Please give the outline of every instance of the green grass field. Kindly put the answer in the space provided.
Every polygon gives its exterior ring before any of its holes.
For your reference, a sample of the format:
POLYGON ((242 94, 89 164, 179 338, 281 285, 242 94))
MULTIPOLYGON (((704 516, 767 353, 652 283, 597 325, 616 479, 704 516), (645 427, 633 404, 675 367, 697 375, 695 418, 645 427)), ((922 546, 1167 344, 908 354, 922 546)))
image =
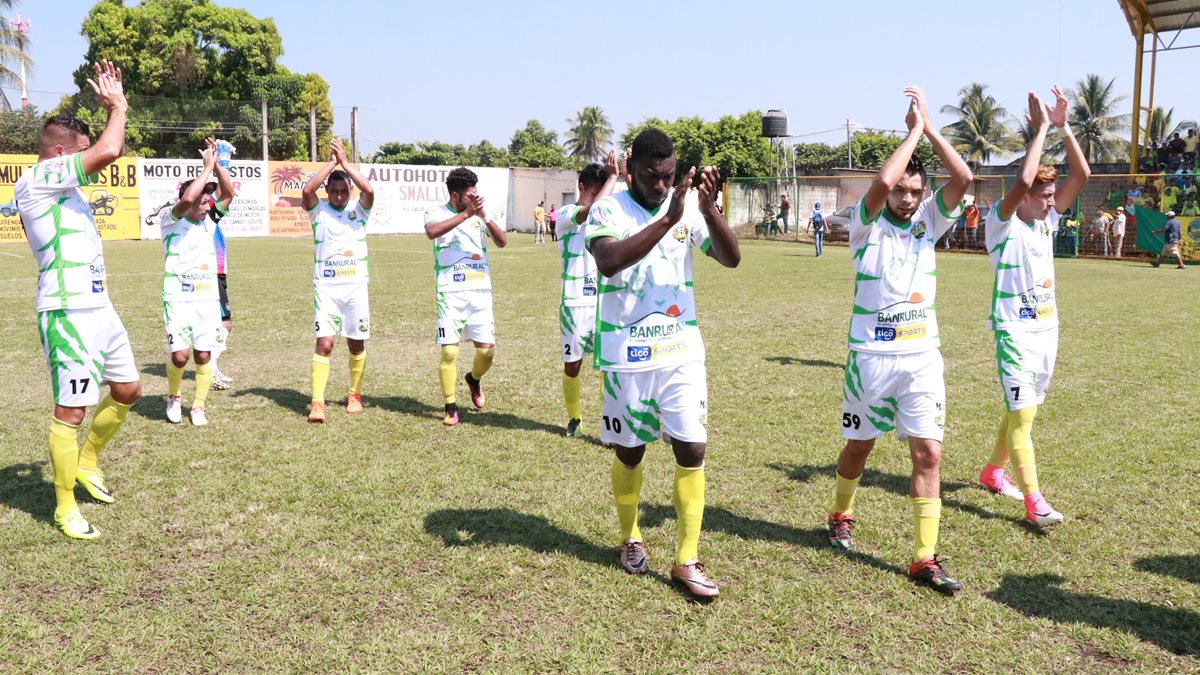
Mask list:
MULTIPOLYGON (((462 427, 441 427, 430 243, 422 237, 373 237, 372 330, 363 415, 351 418, 332 402, 327 425, 306 424, 311 333, 310 241, 231 240, 231 288, 236 328, 221 368, 237 379, 232 390, 210 395, 208 428, 167 424, 159 242, 106 243, 113 300, 131 335, 146 395, 101 461, 118 501, 109 507, 92 503, 77 489, 84 513, 104 534, 92 543, 67 540, 50 523, 54 502, 46 439, 52 399, 34 321, 35 267, 24 245, 0 245, 0 310, 15 320, 1 325, 0 396, 5 402, 0 424, 0 668, 17 671, 698 671, 1168 671, 1200 671, 1200 524, 1197 517, 1198 433, 1197 270, 1154 269, 1136 261, 1059 261, 1058 287, 1063 319, 1057 374, 1034 431, 1043 490, 1069 521, 1044 535, 1024 526, 1022 506, 970 487, 990 449, 1002 407, 986 317, 991 271, 983 255, 940 254, 939 306, 949 405, 944 455, 941 554, 966 589, 953 599, 913 585, 904 576, 911 544, 907 450, 889 436, 876 447, 857 503, 859 552, 841 556, 828 548, 823 531, 840 439, 841 369, 853 281, 847 248, 830 246, 821 260, 800 244, 746 241, 739 270, 699 260, 695 274, 701 323, 709 353, 710 438, 707 504, 701 556, 723 593, 713 605, 692 604, 668 579, 674 541, 670 453, 659 443, 648 451, 641 520, 655 574, 630 578, 615 565, 618 532, 608 479, 611 455, 596 442, 599 378, 585 376, 585 440, 563 438, 557 311, 559 282, 556 249, 517 234, 509 248, 492 252, 498 344, 485 413, 466 410, 462 427)), ((334 351, 329 399, 341 398, 347 383, 345 346, 334 351)))

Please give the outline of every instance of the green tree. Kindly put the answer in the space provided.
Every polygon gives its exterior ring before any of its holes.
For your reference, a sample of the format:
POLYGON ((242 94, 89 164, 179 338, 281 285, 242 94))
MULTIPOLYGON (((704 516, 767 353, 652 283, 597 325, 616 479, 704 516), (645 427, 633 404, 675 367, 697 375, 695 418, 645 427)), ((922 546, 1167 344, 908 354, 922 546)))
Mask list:
POLYGON ((1144 139, 1148 142, 1159 142, 1169 137, 1174 128, 1173 121, 1174 108, 1164 111, 1162 107, 1156 106, 1150 119, 1148 127, 1143 126, 1141 130, 1144 139))
POLYGON ((682 180, 690 167, 717 166, 723 177, 765 175, 770 171, 771 153, 769 142, 761 136, 761 112, 751 111, 737 117, 725 116, 714 122, 706 122, 698 117, 683 117, 671 122, 649 117, 638 123, 629 125, 621 140, 622 148, 630 148, 635 137, 647 128, 659 128, 667 134, 675 147, 677 162, 677 180, 682 180))
MULTIPOLYGON (((1073 132, 1085 156, 1090 163, 1097 163, 1117 161, 1127 154, 1128 142, 1120 135, 1130 129, 1130 114, 1115 114, 1116 105, 1125 99, 1124 95, 1116 96, 1113 91, 1115 78, 1105 83, 1099 75, 1090 74, 1066 92, 1070 103, 1069 122, 1073 132)), ((1064 151, 1063 142, 1059 139, 1049 148, 1053 154, 1062 155, 1064 151)))
MULTIPOLYGON (((30 46, 31 42, 28 36, 22 37, 12 29, 6 16, 0 16, 0 86, 18 88, 22 85, 19 73, 22 62, 27 72, 32 70, 33 63, 27 52, 23 54, 19 46, 19 41, 23 39, 26 49, 30 46)), ((12 9, 18 4, 20 0, 0 0, 0 9, 12 9)), ((0 88, 0 104, 6 110, 10 108, 10 102, 4 91, 0 88)))
POLYGON ((959 90, 959 102, 953 106, 942 106, 941 113, 954 115, 959 119, 941 130, 957 152, 965 154, 969 164, 974 167, 987 162, 993 155, 1019 151, 1021 142, 1006 123, 1008 112, 990 95, 986 94, 987 85, 972 83, 959 90))
POLYGON ((557 133, 544 127, 539 120, 529 120, 525 128, 514 132, 508 148, 513 166, 539 168, 569 168, 576 164, 566 156, 563 146, 558 142, 557 133))
POLYGON ((601 160, 611 142, 613 131, 611 124, 601 107, 589 106, 579 111, 574 119, 568 119, 567 123, 571 125, 564 144, 571 156, 581 159, 584 163, 601 160))
POLYGON ((0 110, 0 153, 25 154, 39 154, 38 138, 41 127, 47 116, 38 112, 35 106, 31 105, 25 109, 0 110))

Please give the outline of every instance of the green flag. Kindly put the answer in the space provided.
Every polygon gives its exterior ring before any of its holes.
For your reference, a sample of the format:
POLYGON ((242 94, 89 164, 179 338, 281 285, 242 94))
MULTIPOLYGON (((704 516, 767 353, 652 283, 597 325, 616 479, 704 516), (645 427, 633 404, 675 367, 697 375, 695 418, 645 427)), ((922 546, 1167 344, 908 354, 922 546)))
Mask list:
POLYGON ((1155 234, 1151 231, 1164 229, 1167 218, 1165 213, 1141 206, 1131 206, 1130 210, 1136 218, 1136 247, 1156 255, 1160 253, 1165 243, 1165 237, 1161 234, 1155 234))

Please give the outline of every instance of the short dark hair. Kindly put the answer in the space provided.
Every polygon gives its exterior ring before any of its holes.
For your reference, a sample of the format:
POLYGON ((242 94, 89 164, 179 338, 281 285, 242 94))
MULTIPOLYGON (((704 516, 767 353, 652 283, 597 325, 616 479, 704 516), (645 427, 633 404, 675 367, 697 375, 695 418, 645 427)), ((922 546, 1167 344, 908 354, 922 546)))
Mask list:
POLYGON ((478 177, 473 171, 465 167, 461 166, 450 171, 446 179, 446 185, 449 192, 461 194, 478 183, 478 177))
MULTIPOLYGON (((189 186, 193 183, 195 179, 190 179, 181 183, 178 192, 178 197, 182 199, 182 196, 189 186)), ((218 185, 214 182, 208 182, 205 186, 203 194, 214 194, 218 185)))
POLYGON ((644 130, 637 135, 632 144, 630 162, 644 160, 651 161, 667 159, 675 154, 673 143, 667 134, 660 129, 651 127, 644 130))
POLYGON ((607 181, 607 175, 604 166, 598 163, 590 163, 580 172, 579 181, 585 188, 599 188, 607 181))
POLYGON ((42 130, 44 131, 52 127, 57 127, 80 135, 90 136, 90 130, 87 124, 73 115, 69 114, 60 114, 51 117, 44 122, 42 130))
POLYGON ((912 156, 907 164, 903 174, 904 176, 913 175, 920 175, 923 184, 927 182, 927 171, 920 159, 916 156, 912 156))
POLYGON ((329 174, 326 181, 326 185, 332 182, 339 180, 345 181, 348 185, 352 182, 348 173, 339 169, 340 170, 335 170, 329 174))

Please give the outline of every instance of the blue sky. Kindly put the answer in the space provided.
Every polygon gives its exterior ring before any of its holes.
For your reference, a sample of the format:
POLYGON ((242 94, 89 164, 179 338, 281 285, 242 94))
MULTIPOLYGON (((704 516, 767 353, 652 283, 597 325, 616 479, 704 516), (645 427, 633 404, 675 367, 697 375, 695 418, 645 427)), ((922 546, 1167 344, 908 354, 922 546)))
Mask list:
MULTIPOLYGON (((1024 105, 1026 91, 1035 87, 1045 98, 1056 81, 1067 87, 1090 72, 1116 79, 1116 90, 1129 96, 1122 109, 1131 110, 1134 44, 1117 0, 939 0, 824 2, 811 0, 671 3, 637 2, 508 2, 461 0, 457 3, 282 0, 221 0, 222 4, 274 19, 284 40, 283 64, 297 72, 319 72, 330 84, 338 134, 349 135, 349 106, 360 106, 360 136, 367 151, 386 141, 438 140, 469 144, 485 138, 501 146, 532 117, 562 134, 574 113, 587 104, 603 107, 619 135, 627 125, 650 116, 671 119, 689 114, 711 119, 752 109, 784 108, 791 133, 834 144, 844 139, 846 118, 869 128, 902 129, 905 106, 901 88, 910 83, 925 87, 936 120, 950 122, 937 109, 955 101, 958 88, 979 80, 1014 114, 1024 105)), ((70 72, 81 63, 87 45, 78 30, 92 2, 85 0, 23 0, 18 10, 32 19, 36 69, 28 87, 33 103, 48 109, 72 86, 70 72)), ((1155 104, 1176 108, 1175 120, 1200 118, 1200 50, 1160 54, 1155 104)), ((1200 44, 1200 29, 1182 34, 1178 44, 1200 44)))

